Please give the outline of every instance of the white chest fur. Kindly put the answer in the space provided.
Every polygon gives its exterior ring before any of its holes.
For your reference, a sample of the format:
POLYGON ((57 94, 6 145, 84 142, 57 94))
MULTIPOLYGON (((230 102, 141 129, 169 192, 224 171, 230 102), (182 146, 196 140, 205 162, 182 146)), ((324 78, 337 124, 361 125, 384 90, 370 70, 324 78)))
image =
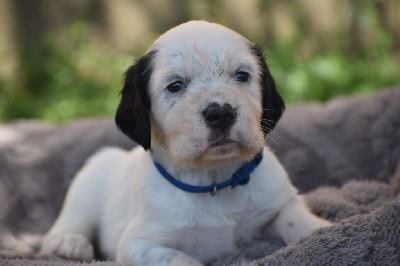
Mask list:
MULTIPOLYGON (((124 188, 109 188, 114 190, 127 193, 116 198, 120 201, 108 204, 108 208, 113 208, 126 204, 124 211, 120 208, 119 216, 123 213, 129 217, 119 217, 118 221, 130 221, 123 225, 119 222, 120 232, 115 235, 128 234, 133 238, 146 238, 149 242, 153 242, 179 250, 201 261, 207 261, 234 249, 235 243, 242 238, 248 239, 257 234, 261 226, 265 224, 275 216, 279 209, 295 195, 296 191, 290 183, 283 169, 269 150, 265 148, 263 161, 252 174, 250 181, 247 185, 234 188, 226 188, 217 192, 215 196, 205 193, 200 194, 185 192, 172 185, 160 175, 152 164, 151 157, 144 153, 139 165, 140 177, 132 177, 132 191, 126 189, 126 179, 122 182, 112 182, 113 186, 124 186, 124 188)), ((115 247, 117 243, 113 243, 110 248, 115 247)), ((118 242, 116 237, 114 242, 118 242)))
POLYGON ((241 239, 252 239, 259 231, 260 227, 272 221, 269 227, 287 243, 293 243, 316 228, 330 224, 309 213, 303 201, 297 195, 296 190, 291 184, 283 168, 268 149, 264 149, 264 159, 251 175, 250 181, 247 185, 220 190, 214 197, 208 193, 195 194, 183 191, 172 185, 160 175, 154 166, 151 157, 141 149, 136 149, 128 153, 117 149, 106 149, 90 159, 85 167, 74 180, 68 192, 61 214, 43 241, 41 252, 48 255, 55 247, 58 254, 68 257, 75 250, 80 251, 73 256, 90 260, 93 256, 92 248, 88 242, 97 234, 101 251, 107 259, 128 263, 151 263, 151 265, 167 264, 186 265, 192 263, 206 263, 226 253, 233 252, 237 241, 241 239))
MULTIPOLYGON (((178 250, 181 250, 192 257, 200 261, 207 261, 233 251, 238 240, 243 239, 249 239, 259 233, 260 227, 270 220, 273 213, 263 210, 252 211, 246 211, 242 213, 230 214, 221 214, 216 220, 209 224, 204 224, 200 221, 195 225, 188 225, 184 227, 171 229, 169 245, 178 250)), ((214 215, 207 213, 201 213, 198 217, 204 217, 208 215, 214 215)))

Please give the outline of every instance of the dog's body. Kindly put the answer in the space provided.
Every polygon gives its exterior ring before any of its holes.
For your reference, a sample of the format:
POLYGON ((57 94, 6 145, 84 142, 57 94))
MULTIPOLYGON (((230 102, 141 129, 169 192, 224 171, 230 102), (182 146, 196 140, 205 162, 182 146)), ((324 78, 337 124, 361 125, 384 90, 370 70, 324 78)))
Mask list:
POLYGON ((183 24, 169 31, 158 39, 145 56, 127 71, 121 102, 116 115, 116 123, 123 132, 142 146, 128 152, 112 148, 106 149, 93 156, 75 178, 68 192, 61 214, 43 241, 42 254, 54 253, 69 258, 92 260, 94 251, 89 241, 98 240, 100 252, 107 258, 122 262, 155 265, 166 264, 182 265, 207 263, 219 256, 235 250, 235 243, 241 239, 250 239, 260 234, 264 227, 288 243, 295 242, 315 229, 330 223, 311 214, 290 182, 285 171, 272 153, 264 145, 264 137, 274 126, 279 119, 284 107, 264 60, 261 50, 236 33, 219 25, 200 21, 183 24), (263 160, 251 173, 251 180, 237 187, 221 189, 212 193, 194 193, 185 191, 171 184, 155 166, 154 161, 159 164, 174 178, 188 185, 202 187, 214 184, 214 188, 234 175, 236 171, 263 150, 263 160))

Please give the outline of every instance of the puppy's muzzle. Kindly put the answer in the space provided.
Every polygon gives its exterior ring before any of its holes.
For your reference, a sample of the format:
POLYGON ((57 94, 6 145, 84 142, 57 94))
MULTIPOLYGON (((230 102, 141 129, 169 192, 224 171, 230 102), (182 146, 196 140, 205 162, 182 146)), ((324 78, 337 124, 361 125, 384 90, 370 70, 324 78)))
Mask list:
POLYGON ((217 103, 212 103, 203 111, 203 115, 205 119, 207 126, 211 128, 212 129, 219 129, 223 131, 226 131, 235 123, 237 114, 236 115, 236 111, 230 104, 226 103, 222 106, 217 103))

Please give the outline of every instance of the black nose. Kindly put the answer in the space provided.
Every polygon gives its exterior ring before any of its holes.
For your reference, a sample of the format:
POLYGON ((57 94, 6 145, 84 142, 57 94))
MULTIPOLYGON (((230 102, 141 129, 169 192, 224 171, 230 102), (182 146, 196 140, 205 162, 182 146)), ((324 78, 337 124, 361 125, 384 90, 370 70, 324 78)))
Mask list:
POLYGON ((217 103, 211 103, 203 112, 203 114, 205 118, 206 122, 209 127, 215 128, 219 128, 224 130, 228 128, 234 124, 236 119, 236 112, 232 107, 231 105, 226 103, 222 106, 221 106, 217 103))

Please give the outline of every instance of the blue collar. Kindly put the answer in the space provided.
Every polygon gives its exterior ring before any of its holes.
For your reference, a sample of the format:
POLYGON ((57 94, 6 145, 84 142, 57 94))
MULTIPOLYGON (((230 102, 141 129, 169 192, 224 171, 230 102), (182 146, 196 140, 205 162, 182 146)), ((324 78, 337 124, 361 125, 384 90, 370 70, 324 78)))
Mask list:
POLYGON ((204 193, 209 192, 213 195, 215 195, 217 191, 227 187, 231 186, 232 189, 239 185, 244 185, 248 183, 250 179, 250 175, 254 170, 260 163, 262 159, 263 155, 263 150, 261 150, 255 157, 251 162, 247 163, 234 173, 231 178, 225 181, 220 183, 207 186, 194 186, 186 184, 174 178, 159 164, 155 162, 153 163, 161 175, 172 184, 181 189, 188 192, 197 193, 204 193))

